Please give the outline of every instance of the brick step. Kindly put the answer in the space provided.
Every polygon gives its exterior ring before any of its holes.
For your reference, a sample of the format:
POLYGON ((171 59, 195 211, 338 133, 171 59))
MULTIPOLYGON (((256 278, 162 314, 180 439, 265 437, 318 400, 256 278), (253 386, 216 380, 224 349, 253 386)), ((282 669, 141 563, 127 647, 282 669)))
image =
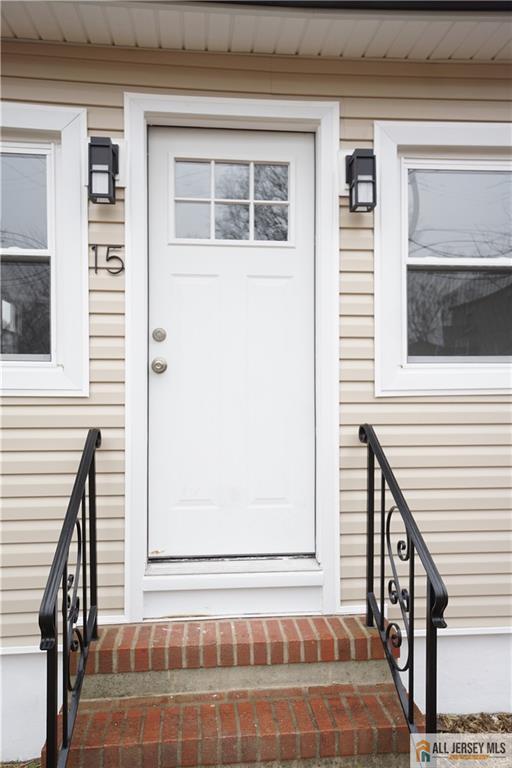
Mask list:
POLYGON ((220 620, 155 622, 101 627, 99 641, 91 645, 88 663, 88 674, 98 674, 155 671, 170 669, 186 669, 304 663, 358 660, 384 659, 384 655, 377 629, 365 627, 363 616, 305 616, 220 620))
POLYGON ((91 646, 83 695, 87 700, 115 696, 136 696, 235 689, 339 683, 377 683, 389 681, 389 672, 377 630, 365 627, 362 617, 307 617, 162 622, 101 628, 99 641, 91 646))
POLYGON ((337 766, 399 766, 409 764, 401 757, 408 754, 409 736, 393 684, 381 684, 376 686, 350 685, 318 686, 251 691, 244 690, 218 693, 156 697, 115 699, 81 703, 70 755, 69 768, 103 768, 110 765, 119 768, 167 768, 229 765, 233 766, 330 765, 335 757, 337 766))

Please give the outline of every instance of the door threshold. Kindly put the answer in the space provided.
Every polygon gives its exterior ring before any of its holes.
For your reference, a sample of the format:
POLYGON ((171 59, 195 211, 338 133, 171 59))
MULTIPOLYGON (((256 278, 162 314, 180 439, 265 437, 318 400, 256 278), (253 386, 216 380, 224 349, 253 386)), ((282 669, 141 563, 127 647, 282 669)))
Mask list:
POLYGON ((269 555, 262 554, 242 555, 219 555, 179 557, 180 556, 158 557, 149 557, 147 561, 151 563, 168 562, 221 562, 242 561, 246 562, 250 561, 277 560, 304 559, 315 559, 315 553, 278 554, 269 555))
POLYGON ((146 565, 145 576, 184 575, 241 573, 256 573, 306 571, 321 571, 321 566, 315 555, 294 555, 288 556, 213 558, 180 559, 164 560, 149 560, 146 565))

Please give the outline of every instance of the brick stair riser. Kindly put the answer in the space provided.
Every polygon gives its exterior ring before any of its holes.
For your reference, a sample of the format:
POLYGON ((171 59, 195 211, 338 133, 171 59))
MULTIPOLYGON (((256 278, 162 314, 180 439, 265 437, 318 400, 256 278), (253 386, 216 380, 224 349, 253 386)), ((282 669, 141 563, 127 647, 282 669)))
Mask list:
MULTIPOLYGON (((391 753, 387 754, 368 755, 291 760, 286 762, 286 768, 410 768, 410 755, 405 753, 391 753)), ((155 744, 155 749, 144 751, 129 751, 126 756, 129 761, 130 768, 169 768, 159 760, 159 751, 155 744)), ((232 764, 229 768, 283 768, 283 761, 277 760, 254 763, 242 763, 232 764)), ((96 766, 103 768, 112 765, 121 766, 122 764, 112 751, 110 756, 107 763, 104 759, 104 755, 90 756, 91 767, 96 766)), ((83 759, 73 753, 66 768, 84 768, 83 759)), ((192 768, 211 768, 213 767, 203 764, 192 768)), ((46 768, 45 760, 41 760, 41 768, 46 768)))
POLYGON ((82 693, 83 700, 130 696, 144 696, 192 692, 319 685, 342 684, 375 684, 389 682, 389 668, 386 660, 307 663, 280 665, 185 669, 88 675, 85 680, 82 693))
POLYGON ((194 621, 130 625, 101 628, 99 642, 92 645, 88 665, 88 674, 110 674, 167 670, 308 663, 377 660, 385 658, 377 630, 368 630, 360 617, 327 617, 278 618, 224 621, 194 621))
MULTIPOLYGON (((174 768, 249 764, 252 768, 273 762, 277 765, 290 765, 290 761, 317 761, 318 765, 332 758, 361 758, 352 765, 371 765, 371 757, 407 753, 409 738, 393 687, 387 684, 378 686, 338 686, 258 691, 243 691, 155 698, 101 701, 86 704, 77 723, 77 740, 71 754, 69 768, 174 768)), ((382 761, 372 765, 385 765, 382 761)))
MULTIPOLYGON (((338 768, 410 768, 410 755, 403 753, 392 753, 388 754, 366 755, 344 757, 334 757, 307 759, 295 759, 285 763, 281 760, 236 763, 230 764, 230 768, 284 768, 338 768)), ((104 768, 116 766, 116 768, 173 768, 173 763, 168 764, 161 762, 156 744, 152 751, 130 750, 124 755, 124 764, 121 758, 118 758, 115 751, 108 752, 108 757, 104 760, 104 755, 88 756, 85 763, 78 757, 73 754, 66 768, 104 768)), ((212 768, 211 764, 193 765, 193 768, 212 768)), ((44 761, 41 767, 45 768, 44 761)))

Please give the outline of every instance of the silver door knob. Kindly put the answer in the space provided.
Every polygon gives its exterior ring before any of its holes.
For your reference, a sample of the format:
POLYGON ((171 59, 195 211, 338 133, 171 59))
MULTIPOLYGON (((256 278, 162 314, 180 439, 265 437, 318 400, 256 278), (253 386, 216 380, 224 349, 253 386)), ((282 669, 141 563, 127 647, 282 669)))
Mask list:
POLYGON ((162 358, 156 358, 152 361, 151 366, 154 373, 160 374, 165 372, 167 368, 167 362, 162 358))
POLYGON ((158 327, 153 330, 152 334, 152 338, 157 342, 163 342, 166 338, 167 334, 165 329, 158 327))

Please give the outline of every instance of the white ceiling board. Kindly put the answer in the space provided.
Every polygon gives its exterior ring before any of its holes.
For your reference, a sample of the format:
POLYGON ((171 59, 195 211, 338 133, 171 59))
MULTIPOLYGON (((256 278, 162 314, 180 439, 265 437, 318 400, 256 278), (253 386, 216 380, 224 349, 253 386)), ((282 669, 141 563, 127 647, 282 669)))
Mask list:
POLYGON ((509 15, 495 14, 417 12, 302 9, 215 5, 179 1, 168 4, 137 0, 78 0, 71 2, 56 0, 29 1, 12 0, 2 4, 3 34, 8 38, 55 41, 182 50, 333 57, 426 61, 463 60, 474 58, 479 61, 508 60, 512 54, 508 45, 512 39, 512 22, 509 15))
POLYGON ((496 54, 495 59, 497 61, 510 61, 512 58, 512 42, 509 40, 501 50, 496 54))
POLYGON ((430 55, 430 59, 448 59, 452 56, 454 52, 464 41, 474 29, 477 25, 475 21, 459 22, 456 21, 451 28, 435 48, 430 55))
POLYGON ((93 44, 102 44, 109 45, 113 42, 111 32, 106 18, 103 12, 102 6, 92 3, 81 3, 76 6, 80 15, 89 41, 93 44))
POLYGON ((452 54, 452 58, 458 60, 470 59, 484 43, 488 41, 496 32, 501 24, 494 22, 478 22, 470 33, 461 43, 452 54))
POLYGON ((341 55, 345 58, 358 58, 363 56, 368 46, 382 23, 381 19, 368 19, 357 21, 353 30, 344 47, 341 55))
POLYGON ((159 10, 157 13, 157 20, 162 47, 169 49, 180 50, 183 46, 183 41, 184 37, 183 30, 183 13, 178 10, 159 10))
POLYGON ((248 53, 252 51, 254 35, 257 20, 255 17, 247 15, 235 15, 233 21, 233 26, 231 46, 231 52, 248 53))
POLYGON ((206 50, 207 31, 206 27, 209 17, 204 14, 188 12, 184 12, 184 46, 186 50, 202 51, 206 50))
POLYGON ((207 37, 207 50, 221 52, 225 52, 230 50, 232 26, 232 17, 228 14, 212 14, 209 18, 208 32, 207 37))
POLYGON ((389 49, 399 35, 403 28, 405 23, 404 21, 399 22, 393 21, 383 21, 367 47, 364 54, 365 58, 384 58, 387 54, 389 49))
POLYGON ((254 39, 254 50, 264 54, 273 54, 275 50, 280 35, 284 20, 280 19, 276 20, 271 17, 261 17, 257 21, 254 39), (269 23, 271 18, 273 23, 269 23))
POLYGON ((77 9, 73 3, 67 2, 59 2, 61 3, 51 4, 51 9, 56 17, 63 34, 65 41, 71 43, 85 43, 89 42, 85 28, 77 9))
POLYGON ((160 47, 159 28, 157 22, 158 17, 150 9, 134 8, 132 11, 133 21, 136 39, 139 47, 156 48, 160 47))
POLYGON ((26 9, 31 21, 39 36, 46 40, 60 42, 64 40, 62 32, 55 16, 53 8, 37 2, 31 2, 26 4, 26 9))
POLYGON ((9 26, 15 36, 19 38, 30 39, 34 40, 40 39, 40 35, 30 17, 24 4, 16 3, 4 3, 2 5, 2 16, 6 19, 9 26))
POLYGON ((322 56, 339 57, 345 46, 347 41, 352 33, 356 22, 352 19, 345 19, 332 22, 329 26, 329 30, 322 47, 322 56))
POLYGON ((275 53, 283 55, 293 55, 297 52, 307 21, 303 18, 291 18, 286 20, 282 26, 276 46, 275 53))
POLYGON ((13 31, 8 23, 7 19, 2 13, 1 20, 1 31, 2 37, 7 39, 12 38, 16 38, 13 31))
POLYGON ((453 25, 453 21, 436 21, 429 23, 424 31, 409 52, 407 58, 414 59, 428 59, 431 53, 447 33, 453 25))
POLYGON ((503 47, 509 43, 511 39, 512 25, 510 21, 501 24, 498 29, 476 52, 473 57, 474 60, 482 61, 491 59, 500 52, 503 47))
POLYGON ((298 51, 299 55, 316 56, 321 52, 324 42, 329 30, 330 20, 324 18, 308 20, 301 40, 299 46, 298 51))
POLYGON ((106 6, 104 10, 105 14, 111 33, 115 45, 125 45, 134 46, 136 41, 132 18, 132 14, 121 14, 117 13, 116 9, 112 7, 106 6))
POLYGON ((416 21, 405 22, 400 33, 390 46, 387 52, 387 58, 396 59, 403 59, 407 58, 410 52, 427 29, 429 22, 422 20, 414 20, 416 21))

